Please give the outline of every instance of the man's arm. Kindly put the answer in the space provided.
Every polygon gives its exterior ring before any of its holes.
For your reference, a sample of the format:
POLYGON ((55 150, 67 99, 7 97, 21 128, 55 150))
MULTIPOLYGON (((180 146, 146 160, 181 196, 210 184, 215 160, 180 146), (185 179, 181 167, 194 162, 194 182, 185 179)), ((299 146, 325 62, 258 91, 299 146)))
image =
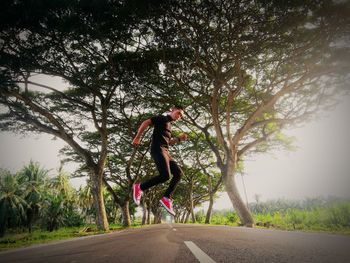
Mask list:
POLYGON ((134 146, 138 146, 140 144, 141 138, 141 137, 143 133, 147 128, 147 127, 151 125, 152 123, 151 119, 148 119, 143 122, 142 123, 139 128, 137 133, 132 143, 134 146))
POLYGON ((180 139, 177 137, 172 137, 169 142, 169 145, 175 145, 175 144, 180 142, 180 139))

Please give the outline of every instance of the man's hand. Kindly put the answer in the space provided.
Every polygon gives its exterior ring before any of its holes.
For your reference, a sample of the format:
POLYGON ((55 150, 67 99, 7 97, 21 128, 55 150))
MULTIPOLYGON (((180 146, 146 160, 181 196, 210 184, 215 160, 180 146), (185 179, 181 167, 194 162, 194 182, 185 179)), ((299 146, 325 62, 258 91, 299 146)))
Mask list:
POLYGON ((135 147, 139 146, 140 144, 140 138, 139 137, 135 137, 132 143, 135 147))
POLYGON ((188 138, 187 134, 183 133, 178 136, 178 137, 180 141, 184 141, 188 139, 188 138))

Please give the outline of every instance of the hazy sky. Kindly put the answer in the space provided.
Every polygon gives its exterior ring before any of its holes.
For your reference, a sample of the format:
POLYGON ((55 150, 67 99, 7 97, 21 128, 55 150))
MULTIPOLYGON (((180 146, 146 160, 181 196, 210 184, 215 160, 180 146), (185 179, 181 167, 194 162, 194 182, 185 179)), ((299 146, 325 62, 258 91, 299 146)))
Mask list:
MULTIPOLYGON (((254 195, 259 194, 262 200, 285 197, 285 198, 300 199, 307 197, 327 196, 331 195, 345 197, 350 197, 350 102, 350 97, 344 97, 342 101, 334 111, 326 113, 321 119, 304 125, 304 127, 286 131, 287 134, 296 137, 295 145, 299 147, 296 152, 276 152, 272 155, 262 155, 250 157, 246 164, 244 179, 249 202, 254 201, 254 195)), ((57 170, 59 166, 58 150, 65 144, 60 139, 52 140, 52 136, 44 135, 34 135, 25 137, 11 133, 1 132, 0 137, 1 152, 0 157, 0 167, 11 170, 13 172, 17 171, 31 159, 40 163, 47 169, 57 170)), ((227 195, 223 194, 215 204, 215 209, 227 208, 231 207, 227 195)), ((237 183, 243 198, 244 196, 241 177, 237 176, 237 183)), ((82 183, 81 179, 71 179, 73 186, 77 187, 82 183)), ((72 167, 67 166, 65 170, 72 171, 72 167)))

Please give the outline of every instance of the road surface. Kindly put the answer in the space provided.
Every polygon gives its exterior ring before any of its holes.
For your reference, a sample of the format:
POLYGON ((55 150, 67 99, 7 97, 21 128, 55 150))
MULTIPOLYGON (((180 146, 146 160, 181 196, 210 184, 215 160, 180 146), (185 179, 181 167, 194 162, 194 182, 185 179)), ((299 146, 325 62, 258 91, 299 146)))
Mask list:
POLYGON ((158 263, 167 262, 184 262, 188 263, 197 262, 307 262, 350 262, 350 237, 339 235, 268 230, 237 227, 188 225, 182 224, 162 224, 143 227, 139 229, 131 229, 102 235, 79 238, 67 241, 62 241, 51 244, 39 245, 0 253, 0 262, 31 262, 35 263, 46 262, 68 263, 117 262, 154 262, 158 263))

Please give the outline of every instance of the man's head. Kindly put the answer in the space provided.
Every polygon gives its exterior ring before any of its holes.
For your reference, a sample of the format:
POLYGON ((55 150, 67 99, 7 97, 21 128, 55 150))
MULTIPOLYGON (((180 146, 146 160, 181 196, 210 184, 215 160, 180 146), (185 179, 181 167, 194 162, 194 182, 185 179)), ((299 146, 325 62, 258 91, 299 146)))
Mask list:
POLYGON ((175 105, 171 110, 170 115, 173 120, 176 121, 182 118, 184 113, 184 111, 183 107, 179 105, 175 105))

